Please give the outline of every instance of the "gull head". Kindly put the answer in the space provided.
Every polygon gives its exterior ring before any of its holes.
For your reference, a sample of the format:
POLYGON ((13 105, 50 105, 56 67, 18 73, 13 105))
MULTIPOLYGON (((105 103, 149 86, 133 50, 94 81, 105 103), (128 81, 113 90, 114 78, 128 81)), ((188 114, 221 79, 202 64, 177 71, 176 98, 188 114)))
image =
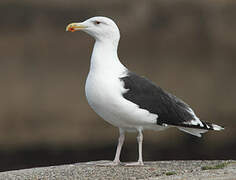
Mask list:
POLYGON ((119 41, 120 35, 119 29, 118 28, 114 21, 111 19, 106 17, 96 16, 98 17, 93 17, 88 19, 83 22, 73 23, 69 24, 66 28, 66 31, 74 32, 75 31, 83 31, 94 37, 96 41, 119 41))

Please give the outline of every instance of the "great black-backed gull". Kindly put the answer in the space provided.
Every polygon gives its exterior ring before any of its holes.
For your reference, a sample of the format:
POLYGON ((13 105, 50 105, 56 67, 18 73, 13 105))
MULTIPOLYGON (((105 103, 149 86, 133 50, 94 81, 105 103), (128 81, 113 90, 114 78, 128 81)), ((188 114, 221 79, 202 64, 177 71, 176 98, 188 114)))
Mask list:
POLYGON ((195 136, 201 137, 201 133, 204 133, 209 130, 220 130, 224 129, 220 126, 206 122, 201 121, 195 114, 193 110, 184 102, 180 99, 162 89, 158 86, 147 79, 136 74, 128 70, 120 61, 117 54, 117 50, 120 37, 120 33, 118 28, 114 21, 109 18, 100 16, 91 18, 79 23, 71 23, 66 27, 66 31, 70 31, 72 32, 80 30, 85 32, 92 36, 95 40, 95 42, 91 58, 90 70, 86 82, 85 90, 87 99, 89 104, 96 113, 106 121, 119 129, 120 134, 115 157, 113 161, 110 165, 116 165, 120 164, 120 154, 122 146, 124 142, 126 131, 134 131, 138 132, 137 140, 138 142, 139 157, 137 162, 127 165, 143 165, 142 152, 142 148, 143 136, 142 131, 146 129, 161 130, 171 127, 176 127, 182 131, 186 132, 195 136))

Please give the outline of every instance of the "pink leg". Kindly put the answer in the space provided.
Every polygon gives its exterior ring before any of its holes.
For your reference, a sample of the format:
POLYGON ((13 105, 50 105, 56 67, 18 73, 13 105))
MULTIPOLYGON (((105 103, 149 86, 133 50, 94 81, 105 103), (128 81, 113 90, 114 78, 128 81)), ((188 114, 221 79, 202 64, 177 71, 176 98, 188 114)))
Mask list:
POLYGON ((138 143, 139 157, 137 162, 131 163, 126 164, 126 166, 137 166, 144 165, 142 157, 142 147, 143 137, 142 130, 138 130, 138 134, 137 139, 138 143))
POLYGON ((139 156, 138 163, 141 165, 143 165, 142 152, 142 148, 143 136, 142 131, 139 131, 139 136, 138 134, 137 138, 139 149, 139 156))
POLYGON ((120 155, 121 151, 124 141, 125 137, 125 133, 123 129, 120 128, 119 131, 120 135, 118 141, 117 149, 116 150, 116 154, 114 160, 111 162, 107 162, 99 164, 96 165, 101 166, 116 166, 120 164, 120 155))
POLYGON ((125 134, 123 129, 119 129, 120 135, 118 141, 118 145, 117 146, 115 158, 113 162, 119 164, 120 162, 120 155, 121 151, 125 138, 125 134))

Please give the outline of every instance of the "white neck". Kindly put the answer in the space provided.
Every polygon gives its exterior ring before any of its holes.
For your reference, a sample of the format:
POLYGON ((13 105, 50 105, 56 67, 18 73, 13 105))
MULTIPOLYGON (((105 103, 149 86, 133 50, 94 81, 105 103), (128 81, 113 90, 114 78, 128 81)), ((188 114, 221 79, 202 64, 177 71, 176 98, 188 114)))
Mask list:
POLYGON ((95 42, 92 54, 90 68, 90 73, 91 71, 96 72, 101 72, 106 73, 104 72, 120 73, 120 72, 125 70, 126 69, 122 63, 120 62, 117 54, 117 50, 119 41, 110 41, 106 40, 102 41, 100 40, 96 40, 96 42, 95 42))

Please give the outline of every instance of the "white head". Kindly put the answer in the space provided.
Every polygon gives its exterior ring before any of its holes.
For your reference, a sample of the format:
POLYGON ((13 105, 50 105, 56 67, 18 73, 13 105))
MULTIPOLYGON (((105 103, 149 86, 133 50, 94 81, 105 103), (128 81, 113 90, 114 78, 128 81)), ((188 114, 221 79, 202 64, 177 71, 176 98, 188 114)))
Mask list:
POLYGON ((88 19, 83 22, 77 23, 73 23, 69 24, 66 28, 66 31, 70 31, 72 32, 80 30, 85 32, 94 37, 96 41, 109 41, 114 42, 114 41, 118 43, 118 42, 120 38, 120 33, 118 28, 114 21, 111 19, 106 17, 96 16, 98 17, 93 17, 88 19))

